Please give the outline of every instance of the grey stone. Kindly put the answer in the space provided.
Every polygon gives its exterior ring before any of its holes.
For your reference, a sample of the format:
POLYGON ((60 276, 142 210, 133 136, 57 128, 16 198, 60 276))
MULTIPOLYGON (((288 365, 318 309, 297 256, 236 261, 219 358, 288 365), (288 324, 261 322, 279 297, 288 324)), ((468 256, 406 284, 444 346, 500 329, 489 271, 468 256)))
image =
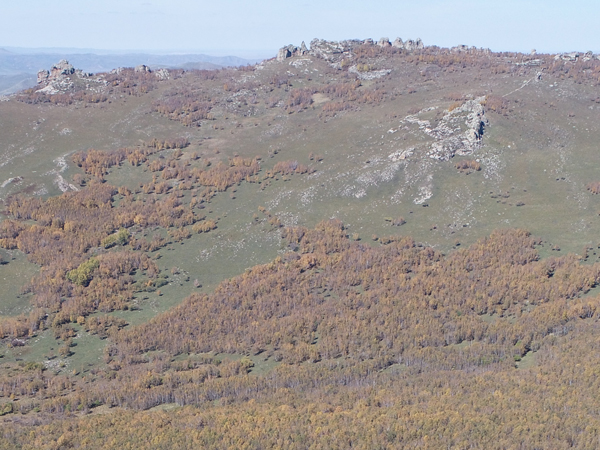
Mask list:
POLYGON ((396 38, 392 44, 393 47, 397 48, 404 49, 404 44, 403 40, 399 37, 397 38, 396 38))
POLYGON ((391 44, 389 38, 385 37, 383 37, 378 41, 377 45, 381 47, 387 47, 391 46, 391 44))
POLYGON ((150 73, 152 72, 150 68, 147 66, 143 64, 139 65, 134 68, 134 72, 139 73, 150 73))
POLYGON ((39 70, 37 74, 37 83, 39 84, 45 82, 48 78, 50 74, 51 73, 47 70, 39 70))

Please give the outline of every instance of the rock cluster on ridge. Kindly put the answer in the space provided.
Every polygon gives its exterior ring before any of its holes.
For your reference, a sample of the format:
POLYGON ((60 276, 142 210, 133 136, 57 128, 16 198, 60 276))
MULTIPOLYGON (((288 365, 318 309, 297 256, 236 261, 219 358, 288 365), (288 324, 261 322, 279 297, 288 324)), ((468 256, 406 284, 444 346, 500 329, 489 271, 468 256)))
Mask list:
POLYGON ((295 46, 291 44, 287 46, 282 47, 278 52, 277 59, 278 61, 282 61, 290 57, 295 56, 301 56, 307 54, 308 50, 304 42, 303 41, 300 47, 295 46))
POLYGON ((37 84, 45 86, 38 91, 50 94, 52 94, 67 90, 73 85, 71 78, 72 74, 80 78, 87 78, 91 76, 91 74, 83 72, 82 70, 76 69, 66 60, 63 59, 51 67, 50 71, 46 70, 39 70, 37 76, 37 84))
POLYGON ((337 62, 343 56, 351 53, 354 48, 363 45, 377 45, 381 47, 392 47, 412 51, 423 49, 424 45, 421 39, 403 41, 401 38, 397 38, 392 42, 387 38, 382 38, 376 42, 373 39, 369 38, 364 40, 355 39, 339 41, 329 41, 321 39, 313 39, 310 43, 310 51, 303 41, 300 47, 292 45, 285 46, 279 49, 276 59, 279 61, 283 61, 288 58, 296 56, 302 56, 308 54, 332 62, 337 62))

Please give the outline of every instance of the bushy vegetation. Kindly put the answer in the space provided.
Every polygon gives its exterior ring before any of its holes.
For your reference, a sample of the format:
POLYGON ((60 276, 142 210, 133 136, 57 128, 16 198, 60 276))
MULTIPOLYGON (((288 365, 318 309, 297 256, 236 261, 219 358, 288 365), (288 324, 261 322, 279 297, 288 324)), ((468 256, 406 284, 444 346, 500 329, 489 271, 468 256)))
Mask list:
MULTIPOLYGON (((599 339, 600 299, 594 291, 600 280, 600 265, 589 260, 596 247, 587 244, 583 256, 539 257, 540 240, 519 229, 498 230, 470 245, 459 245, 447 254, 405 236, 380 236, 388 230, 418 232, 423 220, 440 220, 429 228, 454 240, 458 224, 442 226, 439 211, 425 219, 414 208, 398 203, 384 212, 362 205, 358 214, 372 215, 382 228, 373 233, 362 222, 348 229, 338 220, 325 220, 314 227, 285 227, 283 223, 317 223, 291 207, 279 218, 288 188, 316 170, 301 157, 317 163, 340 157, 333 149, 347 144, 342 129, 331 144, 305 139, 307 129, 348 116, 352 127, 365 126, 374 145, 351 141, 357 147, 348 165, 384 165, 391 149, 409 148, 412 127, 399 128, 400 116, 413 113, 431 133, 447 110, 459 108, 467 99, 482 98, 487 115, 506 129, 522 103, 494 89, 469 90, 459 76, 438 84, 441 74, 462 74, 484 78, 499 74, 510 80, 511 91, 543 69, 544 76, 594 85, 600 81, 598 61, 567 62, 539 54, 539 67, 516 64, 524 55, 493 54, 471 49, 463 53, 432 47, 414 52, 368 45, 356 49, 342 64, 275 70, 273 66, 251 67, 213 71, 171 71, 182 83, 164 86, 153 74, 124 70, 109 75, 106 90, 92 94, 83 90, 51 95, 26 90, 19 101, 101 109, 108 102, 143 102, 141 97, 154 90, 145 116, 171 127, 166 136, 152 138, 157 128, 139 128, 133 138, 114 139, 122 148, 79 151, 70 156, 78 171, 73 180, 81 190, 47 198, 24 191, 6 198, 3 209, 7 219, 0 222, 0 246, 8 261, 21 251, 40 271, 19 292, 32 306, 25 314, 0 318, 0 336, 7 354, 21 349, 26 358, 47 340, 53 343, 33 363, 7 357, 0 371, 0 448, 498 448, 596 448, 599 339), (215 236, 216 243, 230 235, 243 240, 258 223, 264 223, 269 242, 282 235, 279 256, 269 263, 251 267, 210 291, 199 282, 164 308, 154 303, 166 286, 188 276, 176 250, 215 236), (263 216, 244 217, 244 227, 232 231, 225 219, 233 209, 217 208, 225 192, 248 200, 250 188, 263 216), (365 74, 390 62, 393 84, 378 78, 361 83, 349 67, 365 74), (93 363, 76 365, 73 358, 86 352, 82 336, 100 341, 93 363), (442 102, 437 112, 424 101, 424 92, 441 89, 442 102), (354 113, 367 108, 383 112, 367 120, 354 113), (275 156, 272 165, 251 154, 275 156), (135 172, 125 187, 114 182, 135 172), (277 198, 261 194, 274 184, 277 198), (144 317, 134 322, 141 301, 144 317), (225 139, 238 133, 242 136, 237 142, 225 139), (257 147, 244 148, 252 137, 257 147)), ((473 154, 447 164, 451 181, 477 199, 474 179, 456 174, 480 171, 497 181, 502 204, 512 195, 518 207, 528 194, 515 179, 508 188, 496 171, 506 161, 473 154)), ((499 132, 493 137, 506 154, 514 141, 499 132)), ((332 211, 315 203, 310 206, 331 218, 332 211)), ((405 177, 418 168, 407 159, 405 177)), ((238 248, 228 253, 227 265, 238 257, 238 248)), ((586 185, 591 194, 600 192, 597 182, 586 185)), ((308 199, 314 186, 303 186, 308 199)), ((553 129, 557 140, 565 130, 553 129)))
MULTIPOLYGON (((66 414, 104 405, 143 409, 166 403, 193 406, 168 413, 177 420, 157 431, 155 421, 167 413, 155 412, 143 416, 131 411, 79 419, 30 428, 15 424, 3 427, 4 445, 25 445, 25 435, 44 448, 43 440, 67 439, 75 445, 92 445, 85 430, 92 425, 100 432, 107 429, 104 417, 110 417, 111 435, 132 443, 169 439, 170 445, 234 445, 248 441, 258 421, 276 431, 275 435, 259 433, 255 443, 303 448, 305 435, 324 448, 345 447, 393 446, 429 441, 434 449, 442 442, 487 444, 486 448, 500 448, 517 443, 528 446, 534 442, 573 443, 584 449, 590 437, 589 428, 573 428, 585 413, 585 391, 598 383, 590 371, 595 359, 576 359, 580 351, 597 352, 595 341, 576 349, 583 333, 597 326, 600 300, 596 297, 578 298, 600 281, 600 265, 582 265, 573 256, 540 260, 535 249, 537 241, 519 229, 500 231, 470 247, 456 251, 446 257, 407 238, 391 239, 389 244, 373 247, 350 241, 340 221, 326 221, 314 228, 286 228, 285 238, 299 247, 269 264, 256 267, 220 285, 212 295, 192 295, 182 305, 136 328, 121 328, 115 323, 110 334, 112 343, 105 351, 106 367, 87 378, 53 374, 42 367, 14 367, 16 375, 0 379, 0 393, 8 413, 38 409, 43 413, 66 414), (493 406, 503 428, 527 423, 529 433, 501 433, 486 410, 493 406), (534 420, 531 413, 543 398, 554 399, 545 405, 557 420, 534 420), (265 375, 251 375, 257 361, 268 359, 281 362, 265 375), (533 355, 540 363, 532 369, 516 371, 515 361, 533 355), (208 356, 192 356, 209 352, 257 355, 231 360, 208 356), (238 423, 237 432, 225 427, 225 417, 238 423), (183 434, 180 424, 203 423, 183 434), (568 415, 562 409, 567 395, 573 399, 568 415), (470 405, 461 413, 453 414, 457 402, 470 405), (569 379, 569 394, 563 388, 564 375, 569 379), (314 420, 326 431, 315 434, 314 420), (135 434, 130 434, 132 420, 137 422, 135 434), (472 426, 481 427, 482 434, 473 434, 472 426), (419 411, 419 420, 409 419, 419 411)), ((92 320, 79 320, 92 328, 92 320)))

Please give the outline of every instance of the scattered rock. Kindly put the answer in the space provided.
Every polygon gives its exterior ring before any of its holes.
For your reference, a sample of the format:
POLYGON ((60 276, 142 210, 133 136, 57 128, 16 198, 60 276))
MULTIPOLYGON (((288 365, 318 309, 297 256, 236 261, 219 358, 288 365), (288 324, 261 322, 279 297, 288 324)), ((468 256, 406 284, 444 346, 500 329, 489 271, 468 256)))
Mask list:
POLYGON ((389 155, 388 158, 393 162, 395 162, 406 159, 412 155, 414 151, 414 148, 409 148, 409 149, 397 151, 389 155))
POLYGON ((364 72, 365 71, 359 71, 357 66, 355 65, 348 69, 348 72, 354 74, 361 80, 371 80, 383 77, 391 73, 391 69, 373 70, 368 71, 364 72))
POLYGON ((518 63, 516 63, 516 65, 521 66, 538 66, 542 65, 543 61, 544 60, 538 59, 531 59, 533 60, 529 60, 518 63))
POLYGON ((484 49, 482 48, 480 49, 474 46, 460 45, 458 46, 453 47, 449 50, 453 53, 459 53, 476 55, 478 54, 489 55, 492 51, 488 48, 484 49))
POLYGON ((6 180, 0 185, 0 188, 3 188, 10 184, 14 184, 18 183, 23 180, 23 177, 19 176, 15 177, 13 177, 6 180))

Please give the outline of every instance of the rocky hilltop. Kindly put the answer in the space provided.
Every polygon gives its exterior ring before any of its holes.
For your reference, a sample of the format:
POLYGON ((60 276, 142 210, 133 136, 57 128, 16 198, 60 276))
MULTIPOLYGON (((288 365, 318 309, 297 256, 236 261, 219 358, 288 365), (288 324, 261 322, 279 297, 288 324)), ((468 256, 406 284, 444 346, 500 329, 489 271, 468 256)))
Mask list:
MULTIPOLYGON (((409 52, 412 52, 425 49, 425 46, 420 38, 404 40, 398 36, 393 42, 388 37, 383 37, 376 41, 376 40, 369 38, 363 40, 357 39, 353 39, 338 41, 331 41, 315 38, 310 43, 310 50, 306 45, 304 41, 298 46, 291 44, 280 48, 275 59, 282 61, 292 57, 308 55, 318 57, 331 62, 339 62, 345 57, 351 58, 356 47, 365 46, 391 47, 409 52)), ((593 59, 600 59, 600 55, 595 54, 591 51, 585 52, 572 52, 562 53, 554 55, 555 60, 560 60, 568 62, 575 62, 580 61, 587 62, 593 59)), ((474 46, 463 45, 460 45, 449 48, 450 53, 475 54, 486 54, 490 55, 493 52, 488 48, 478 48, 474 46)), ((527 65, 535 65, 539 60, 528 61, 527 65)), ((531 57, 537 54, 536 50, 532 50, 531 57)))
POLYGON ((146 65, 141 64, 132 69, 129 69, 121 67, 114 69, 108 73, 94 74, 77 69, 68 61, 63 59, 52 66, 50 70, 43 69, 38 71, 37 76, 37 87, 33 89, 37 93, 50 95, 63 93, 80 90, 90 91, 98 93, 104 91, 111 80, 107 80, 112 76, 118 76, 127 72, 132 72, 138 78, 150 75, 157 80, 165 80, 169 78, 169 70, 164 68, 154 71, 146 65))
POLYGON ((339 41, 329 41, 321 39, 313 39, 310 43, 310 51, 303 41, 299 47, 292 44, 280 48, 277 55, 277 60, 281 61, 294 56, 301 56, 309 54, 330 61, 337 61, 345 56, 350 56, 353 50, 358 47, 365 45, 369 46, 376 45, 380 47, 392 47, 412 51, 425 48, 421 39, 404 41, 400 38, 396 38, 392 43, 388 37, 383 37, 378 42, 370 38, 363 40, 355 39, 339 41))
POLYGON ((75 69, 68 61, 64 59, 53 65, 50 70, 43 69, 37 72, 37 84, 42 88, 38 90, 48 94, 52 94, 68 90, 73 87, 73 76, 78 79, 89 79, 93 74, 84 72, 79 69, 75 69))

